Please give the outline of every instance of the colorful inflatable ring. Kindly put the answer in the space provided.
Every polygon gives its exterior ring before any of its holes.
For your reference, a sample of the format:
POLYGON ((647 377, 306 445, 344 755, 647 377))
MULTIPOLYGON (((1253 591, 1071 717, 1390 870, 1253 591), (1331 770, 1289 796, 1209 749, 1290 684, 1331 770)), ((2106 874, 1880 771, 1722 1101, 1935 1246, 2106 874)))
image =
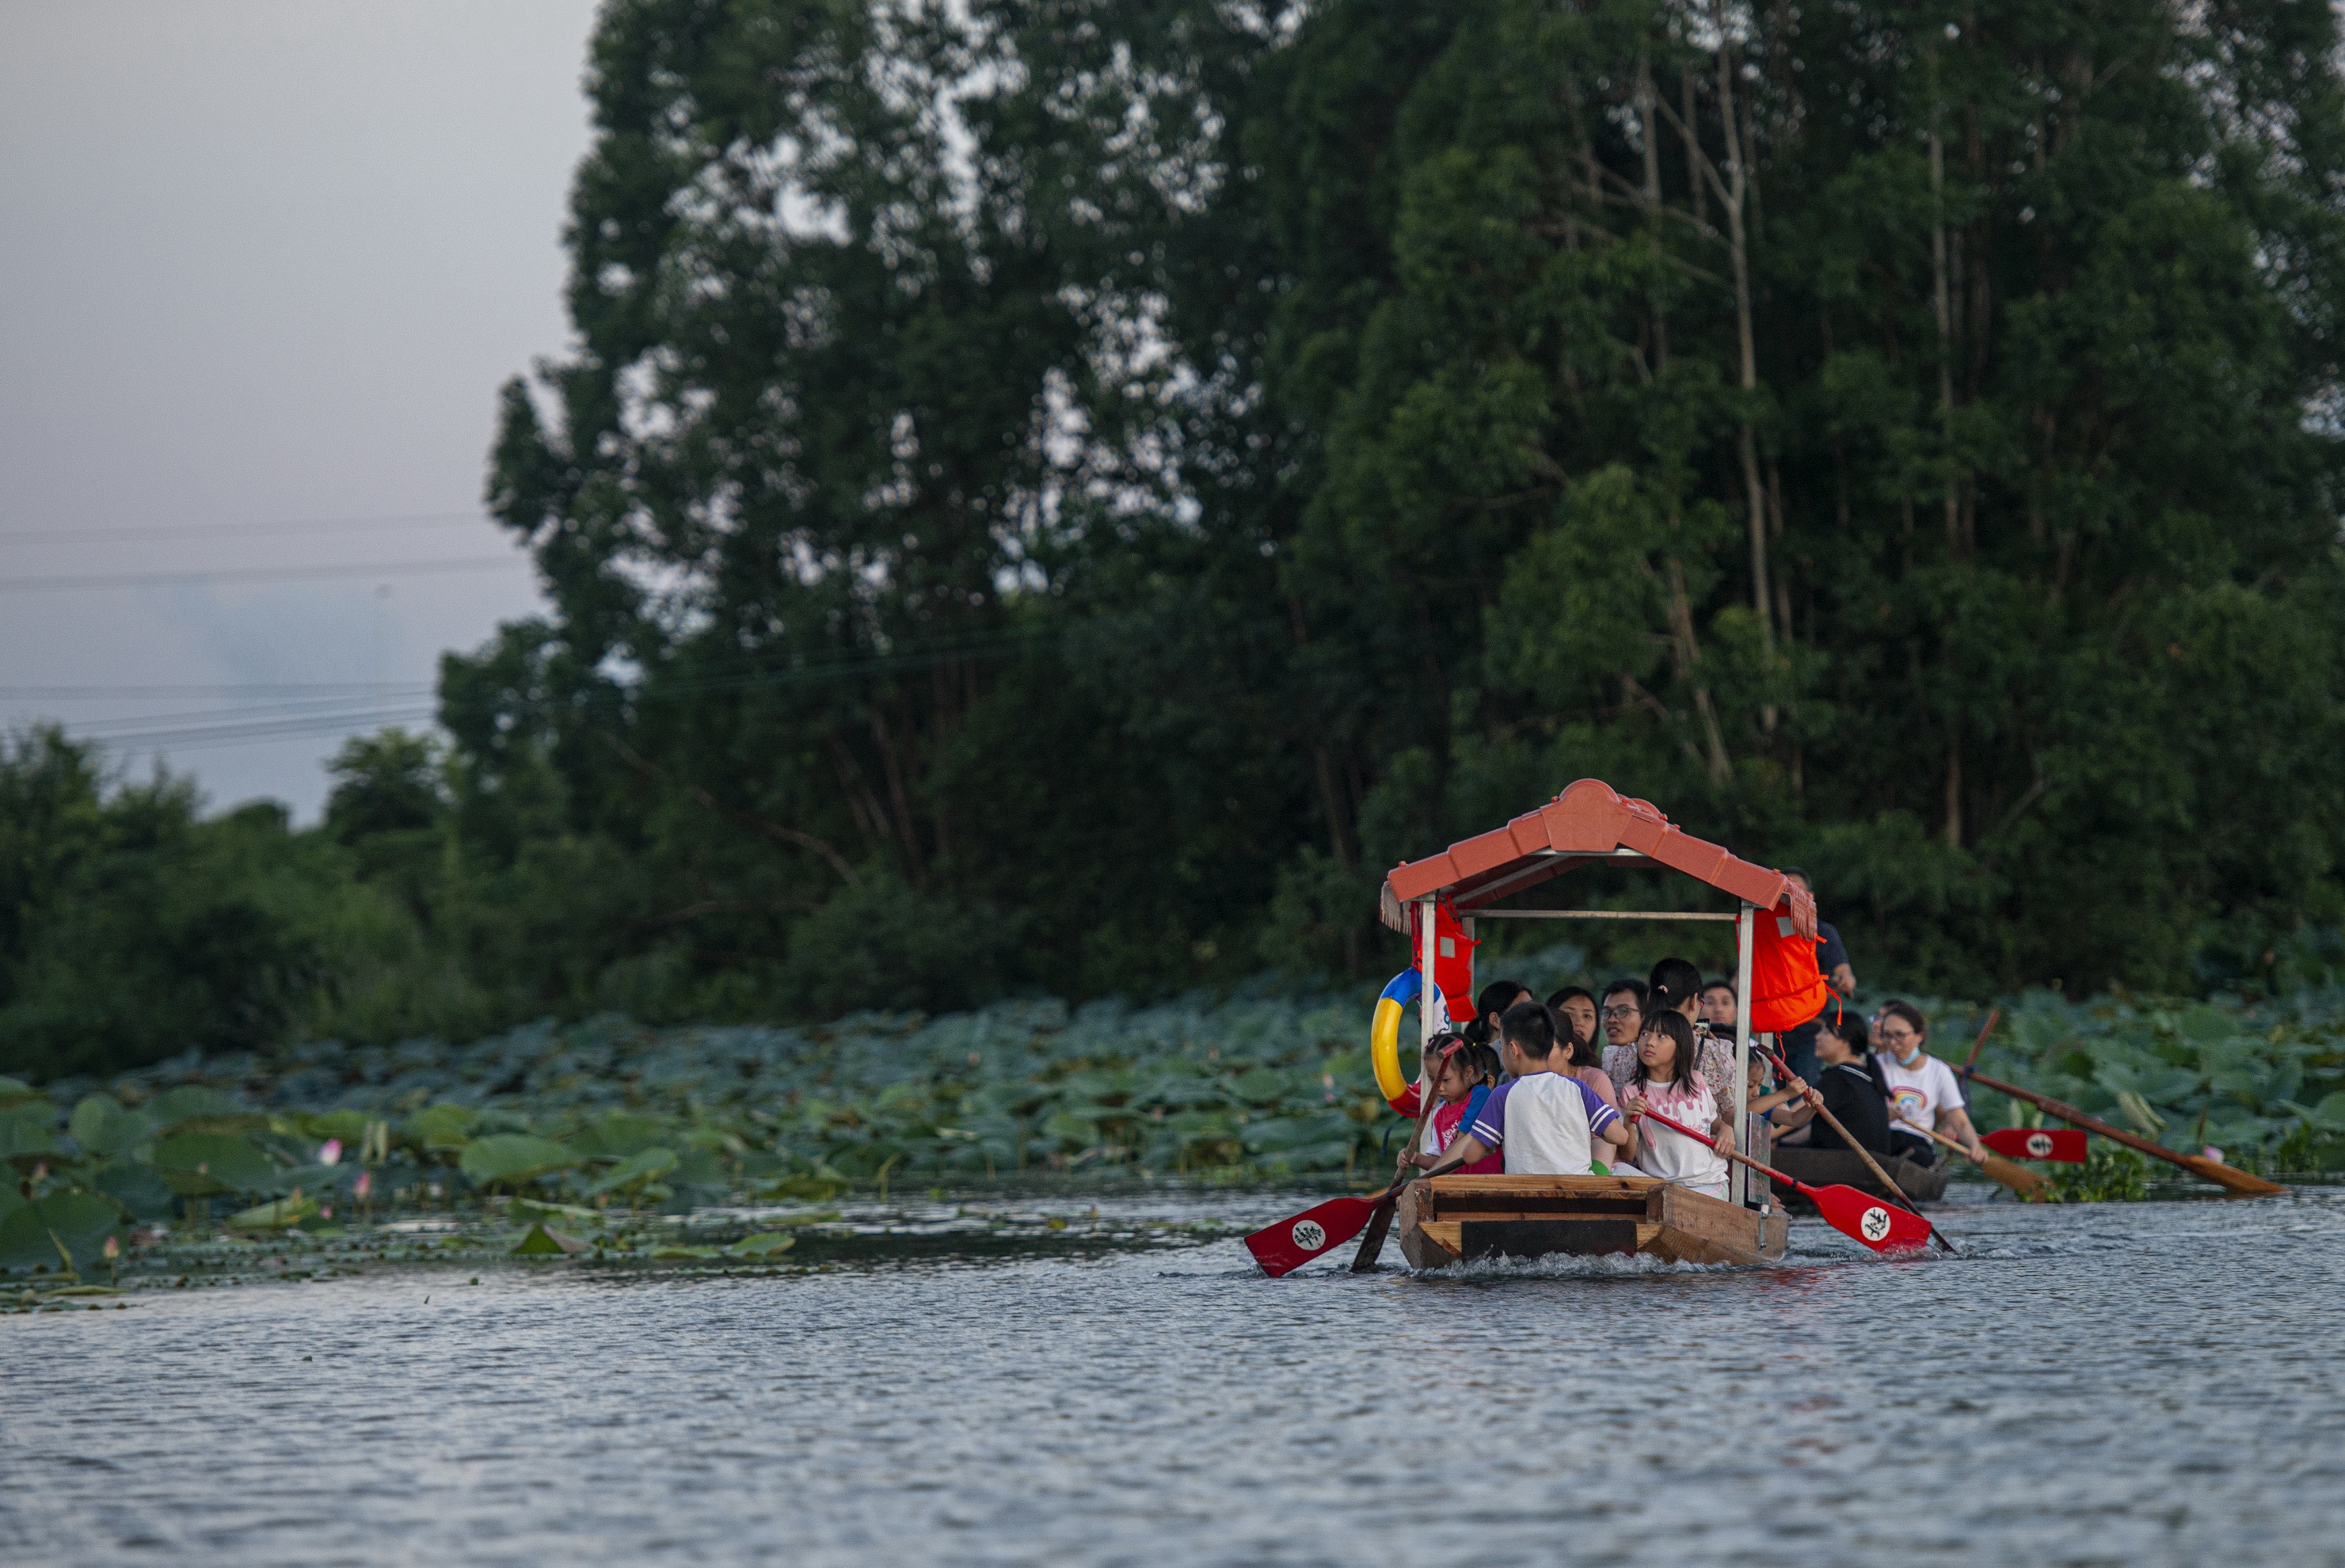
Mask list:
MULTIPOLYGON (((1400 1062, 1399 1039, 1402 1018, 1408 1005, 1417 1000, 1424 986, 1419 971, 1413 967, 1400 973, 1383 989, 1375 1010, 1371 1036, 1372 1064, 1377 1088, 1399 1115, 1416 1116, 1418 1104, 1415 1087, 1405 1079, 1400 1062)), ((1446 998, 1442 998, 1446 1017, 1446 998)))

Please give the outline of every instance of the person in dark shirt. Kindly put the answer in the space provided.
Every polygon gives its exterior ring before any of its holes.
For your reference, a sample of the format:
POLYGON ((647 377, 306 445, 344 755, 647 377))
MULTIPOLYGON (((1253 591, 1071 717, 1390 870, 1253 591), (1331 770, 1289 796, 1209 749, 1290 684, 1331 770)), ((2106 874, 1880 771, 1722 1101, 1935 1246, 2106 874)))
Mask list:
POLYGON ((1817 1055, 1822 1065, 1816 1082, 1808 1089, 1808 1104, 1787 1107, 1774 1115, 1778 1126, 1786 1129, 1808 1127, 1807 1148, 1822 1149, 1847 1147, 1838 1131, 1815 1111, 1818 1105, 1830 1111, 1861 1145, 1879 1156, 1890 1152, 1890 1128, 1886 1101, 1878 1080, 1871 1070, 1868 1032, 1863 1018, 1851 1012, 1834 1017, 1829 1011, 1817 1037, 1817 1055))

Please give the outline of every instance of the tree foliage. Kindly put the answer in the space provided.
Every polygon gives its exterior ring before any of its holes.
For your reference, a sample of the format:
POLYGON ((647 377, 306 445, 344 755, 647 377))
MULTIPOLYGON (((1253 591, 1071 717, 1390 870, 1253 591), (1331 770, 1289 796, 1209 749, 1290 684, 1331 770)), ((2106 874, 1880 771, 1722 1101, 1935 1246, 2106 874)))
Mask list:
POLYGON ((2295 929, 2339 922, 2339 363, 2345 118, 2331 11, 2291 3, 1711 5, 1704 0, 1344 0, 1279 13, 1176 0, 867 1, 615 0, 593 46, 595 137, 571 198, 573 356, 505 387, 488 493, 540 566, 551 610, 443 668, 444 755, 390 735, 348 753, 328 829, 357 881, 407 919, 416 994, 484 1021, 620 1006, 664 1019, 959 1005, 1008 990, 1156 992, 1275 966, 1365 975, 1391 963, 1372 920, 1381 872, 1597 774, 1754 857, 1808 865, 1868 974, 1934 989, 2267 978, 2295 929))

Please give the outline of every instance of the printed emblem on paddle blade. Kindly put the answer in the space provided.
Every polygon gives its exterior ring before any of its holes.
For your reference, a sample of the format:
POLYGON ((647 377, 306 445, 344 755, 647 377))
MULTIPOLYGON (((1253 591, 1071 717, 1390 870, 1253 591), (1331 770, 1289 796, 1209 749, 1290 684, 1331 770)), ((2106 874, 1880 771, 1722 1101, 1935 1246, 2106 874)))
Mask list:
POLYGON ((2041 1158, 2048 1157, 2054 1148, 2053 1139, 2048 1133, 2038 1131, 2030 1134, 2026 1140, 2026 1150, 2031 1157, 2041 1158))
POLYGON ((1865 1239, 1876 1243, 1885 1239, 1893 1229, 1889 1213, 1883 1208, 1876 1206, 1866 1209, 1860 1220, 1860 1228, 1865 1239))
POLYGON ((1306 1252, 1315 1252, 1325 1247, 1327 1239, 1325 1230, 1315 1221, 1305 1219, 1297 1222, 1292 1229, 1291 1237, 1295 1247, 1306 1252))

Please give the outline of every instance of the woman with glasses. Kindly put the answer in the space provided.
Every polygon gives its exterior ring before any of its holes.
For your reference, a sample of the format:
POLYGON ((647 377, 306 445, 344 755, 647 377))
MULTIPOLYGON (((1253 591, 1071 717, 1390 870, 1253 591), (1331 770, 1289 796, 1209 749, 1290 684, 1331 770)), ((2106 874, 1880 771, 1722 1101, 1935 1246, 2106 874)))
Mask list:
POLYGON ((1924 1168, 1935 1165, 1942 1147, 1915 1128, 1933 1128, 1958 1140, 1974 1161, 1983 1159, 1983 1150, 1967 1115, 1955 1075, 1944 1062, 1929 1055, 1925 1048, 1927 1023, 1918 1009, 1900 1000, 1885 1004, 1874 1027, 1875 1062, 1888 1105, 1892 1150, 1924 1168))

